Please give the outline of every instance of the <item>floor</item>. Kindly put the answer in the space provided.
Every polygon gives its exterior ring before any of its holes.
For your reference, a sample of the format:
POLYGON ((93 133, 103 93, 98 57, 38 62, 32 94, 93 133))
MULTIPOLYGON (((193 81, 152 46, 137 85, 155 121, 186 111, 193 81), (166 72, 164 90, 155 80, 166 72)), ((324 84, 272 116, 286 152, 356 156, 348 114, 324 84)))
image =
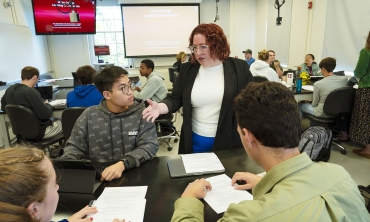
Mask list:
MULTIPOLYGON (((365 158, 357 155, 351 151, 355 148, 362 148, 362 146, 353 142, 349 141, 350 142, 344 142, 340 143, 347 149, 347 154, 343 155, 340 151, 336 149, 332 149, 331 156, 328 162, 337 164, 343 166, 349 173, 355 181, 357 185, 364 185, 366 186, 370 184, 370 159, 365 158)), ((157 156, 177 155, 178 151, 178 143, 174 143, 172 139, 173 150, 169 151, 167 149, 167 145, 163 142, 160 143, 160 147, 157 153, 157 156)), ((180 130, 182 122, 182 116, 177 112, 177 119, 174 124, 176 129, 180 130)), ((303 118, 302 124, 302 128, 304 129, 309 127, 309 121, 303 118)))

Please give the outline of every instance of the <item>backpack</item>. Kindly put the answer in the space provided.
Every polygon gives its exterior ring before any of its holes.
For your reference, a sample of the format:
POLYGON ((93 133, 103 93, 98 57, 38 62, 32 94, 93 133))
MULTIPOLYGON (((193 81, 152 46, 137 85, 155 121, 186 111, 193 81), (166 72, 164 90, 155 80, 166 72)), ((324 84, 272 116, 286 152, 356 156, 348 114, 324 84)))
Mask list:
POLYGON ((319 161, 323 161, 327 162, 329 160, 330 156, 332 137, 332 133, 330 129, 322 127, 323 126, 312 126, 314 127, 309 127, 302 135, 299 144, 299 149, 301 153, 306 152, 309 157, 314 161, 318 162, 319 161))

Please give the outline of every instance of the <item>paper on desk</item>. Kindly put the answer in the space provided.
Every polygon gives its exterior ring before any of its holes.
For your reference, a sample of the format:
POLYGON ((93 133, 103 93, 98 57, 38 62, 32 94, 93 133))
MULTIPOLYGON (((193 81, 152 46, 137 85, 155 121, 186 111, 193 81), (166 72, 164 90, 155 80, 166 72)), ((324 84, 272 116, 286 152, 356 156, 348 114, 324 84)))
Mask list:
POLYGON ((204 172, 217 171, 224 170, 224 168, 222 164, 216 154, 211 152, 212 153, 205 153, 187 154, 181 155, 181 156, 183 162, 186 173, 195 173, 204 172))
POLYGON ((219 214, 220 213, 225 212, 231 203, 238 203, 245 200, 253 200, 253 196, 245 190, 235 190, 231 183, 231 179, 225 174, 219 175, 205 179, 210 182, 213 190, 208 191, 206 196, 204 199, 212 208, 214 210, 219 214))
POLYGON ((105 188, 103 192, 95 202, 94 205, 98 208, 98 213, 91 215, 95 222, 112 222, 114 218, 125 219, 125 221, 136 222, 142 222, 144 218, 146 200, 144 199, 147 191, 147 186, 137 186, 135 187, 109 187, 105 188))
POLYGON ((314 91, 314 87, 310 85, 305 85, 301 87, 303 88, 302 89, 310 91, 314 91))

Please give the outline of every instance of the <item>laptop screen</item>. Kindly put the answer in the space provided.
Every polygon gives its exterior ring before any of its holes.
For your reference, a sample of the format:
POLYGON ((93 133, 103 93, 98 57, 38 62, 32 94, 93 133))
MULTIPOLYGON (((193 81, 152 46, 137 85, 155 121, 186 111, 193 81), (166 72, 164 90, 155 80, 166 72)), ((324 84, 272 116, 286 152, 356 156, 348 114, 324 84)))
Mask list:
POLYGON ((51 86, 43 86, 39 87, 34 87, 34 89, 36 89, 40 94, 42 98, 46 100, 53 99, 53 87, 51 86))

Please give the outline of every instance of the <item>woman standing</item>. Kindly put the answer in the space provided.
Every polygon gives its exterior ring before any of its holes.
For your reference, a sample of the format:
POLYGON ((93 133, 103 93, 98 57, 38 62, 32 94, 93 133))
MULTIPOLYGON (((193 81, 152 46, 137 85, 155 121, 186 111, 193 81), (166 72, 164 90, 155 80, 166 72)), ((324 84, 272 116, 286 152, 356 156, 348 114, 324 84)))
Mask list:
POLYGON ((358 155, 368 158, 370 158, 370 30, 365 45, 365 46, 360 52, 359 60, 358 61, 354 73, 355 77, 359 80, 359 86, 356 92, 355 103, 352 115, 351 123, 350 128, 350 134, 351 140, 360 144, 364 145, 364 149, 353 149, 353 152, 358 155))
POLYGON ((183 123, 181 131, 179 150, 180 154, 210 151, 242 147, 241 141, 237 131, 237 124, 235 115, 232 108, 233 101, 240 91, 245 88, 249 82, 254 81, 249 69, 248 64, 242 60, 229 57, 230 49, 227 39, 222 29, 217 24, 199 24, 192 32, 189 39, 189 48, 191 52, 191 62, 182 64, 181 71, 176 83, 171 94, 169 95, 159 104, 149 100, 147 102, 151 105, 143 111, 143 118, 149 121, 154 121, 160 114, 173 113, 183 106, 183 123))
POLYGON ((298 75, 299 77, 302 72, 305 72, 311 76, 321 76, 323 75, 319 73, 320 69, 316 62, 315 61, 314 62, 315 58, 313 54, 307 54, 305 58, 305 63, 304 63, 297 67, 298 69, 298 75))

